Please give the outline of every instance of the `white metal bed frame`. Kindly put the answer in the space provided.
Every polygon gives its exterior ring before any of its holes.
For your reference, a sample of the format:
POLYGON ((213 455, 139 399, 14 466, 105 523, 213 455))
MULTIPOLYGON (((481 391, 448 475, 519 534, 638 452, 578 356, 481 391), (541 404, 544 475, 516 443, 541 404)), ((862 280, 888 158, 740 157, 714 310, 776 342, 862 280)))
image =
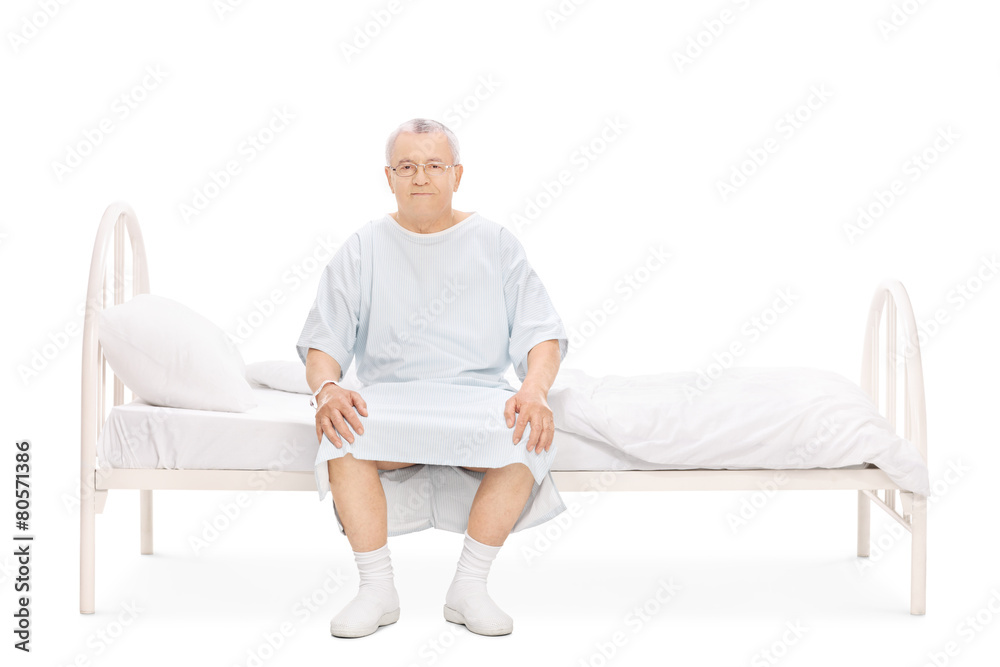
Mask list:
MULTIPOLYGON (((95 612, 95 542, 96 514, 102 514, 110 489, 136 489, 140 491, 140 554, 153 553, 153 489, 244 490, 259 488, 258 470, 97 469, 96 439, 106 418, 105 391, 108 368, 97 336, 98 316, 107 305, 107 251, 114 240, 114 305, 125 301, 125 234, 130 238, 132 265, 132 296, 149 292, 148 266, 142 236, 134 210, 122 201, 107 207, 98 229, 92 257, 84 322, 82 376, 80 561, 80 613, 95 612)), ((904 437, 914 443, 927 462, 926 415, 921 359, 914 314, 906 291, 899 281, 887 280, 878 286, 870 306, 862 360, 861 386, 879 406, 879 367, 884 367, 887 419, 896 429, 896 365, 903 365, 904 437), (884 311, 887 325, 884 365, 879 363, 879 328, 884 311), (897 355, 897 322, 909 348, 897 355)), ((900 489, 882 470, 870 464, 864 469, 781 469, 788 480, 781 490, 857 490, 857 556, 870 556, 870 511, 872 501, 911 533, 911 614, 924 615, 926 605, 927 497, 900 489), (902 512, 895 509, 898 492, 902 512)), ((615 491, 722 490, 758 490, 776 474, 774 469, 730 470, 614 471, 615 483, 602 490, 615 491)), ((313 471, 271 471, 269 490, 316 491, 313 471)), ((588 491, 593 477, 607 471, 551 471, 560 492, 588 491)), ((114 406, 124 403, 124 383, 114 375, 114 406)))

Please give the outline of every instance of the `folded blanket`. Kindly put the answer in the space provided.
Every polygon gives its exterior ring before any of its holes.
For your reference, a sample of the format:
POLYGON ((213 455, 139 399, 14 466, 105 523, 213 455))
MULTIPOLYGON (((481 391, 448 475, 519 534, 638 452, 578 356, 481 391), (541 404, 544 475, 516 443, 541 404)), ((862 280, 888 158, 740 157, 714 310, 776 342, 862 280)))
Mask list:
POLYGON ((713 381, 692 371, 629 376, 591 376, 580 370, 561 368, 547 398, 558 429, 600 441, 643 461, 680 469, 786 469, 835 468, 866 463, 877 465, 901 488, 923 495, 930 495, 929 471, 916 445, 897 435, 869 397, 855 383, 834 372, 810 368, 786 367, 778 368, 732 368, 713 381))

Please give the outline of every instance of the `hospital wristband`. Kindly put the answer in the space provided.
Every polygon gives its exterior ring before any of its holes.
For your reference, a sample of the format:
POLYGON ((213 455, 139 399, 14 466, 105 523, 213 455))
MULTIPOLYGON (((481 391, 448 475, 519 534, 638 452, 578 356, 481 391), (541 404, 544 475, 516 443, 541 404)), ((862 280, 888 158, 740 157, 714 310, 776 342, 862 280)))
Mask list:
POLYGON ((317 399, 318 395, 325 385, 329 384, 333 384, 336 386, 340 386, 333 380, 328 380, 323 382, 320 386, 312 395, 310 402, 310 406, 311 406, 318 410, 319 406, 317 403, 317 399))

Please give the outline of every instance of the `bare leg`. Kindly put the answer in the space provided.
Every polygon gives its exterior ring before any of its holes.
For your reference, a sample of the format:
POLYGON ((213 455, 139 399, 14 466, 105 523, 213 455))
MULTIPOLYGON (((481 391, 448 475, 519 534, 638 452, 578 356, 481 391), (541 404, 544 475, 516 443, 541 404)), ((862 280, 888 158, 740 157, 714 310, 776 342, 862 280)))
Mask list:
POLYGON ((533 488, 534 480, 530 470, 524 463, 514 463, 500 468, 487 468, 472 505, 467 532, 474 540, 490 546, 501 546, 504 542, 524 508, 533 488))
POLYGON ((387 514, 385 494, 378 473, 376 461, 357 459, 350 452, 343 457, 327 461, 331 492, 346 534, 353 550, 357 552, 368 552, 387 544, 387 514))
POLYGON ((387 519, 386 500, 378 469, 397 469, 411 464, 381 462, 359 459, 348 453, 341 458, 328 460, 328 469, 331 491, 346 534, 351 544, 359 571, 360 581, 358 594, 330 621, 331 635, 341 637, 361 637, 375 632, 379 627, 395 623, 399 617, 399 598, 393 582, 391 562, 387 541, 387 519))
POLYGON ((358 552, 368 552, 387 544, 387 511, 384 490, 377 470, 393 470, 414 465, 409 463, 386 462, 357 459, 349 452, 343 458, 328 460, 328 473, 332 495, 352 549, 358 552))
POLYGON ((453 581, 445 596, 444 616, 449 622, 463 624, 472 632, 483 635, 496 636, 510 634, 513 629, 513 619, 494 603, 487 590, 486 580, 490 566, 525 506, 534 484, 532 473, 525 464, 515 463, 503 467, 486 469, 472 505, 462 552, 453 581))

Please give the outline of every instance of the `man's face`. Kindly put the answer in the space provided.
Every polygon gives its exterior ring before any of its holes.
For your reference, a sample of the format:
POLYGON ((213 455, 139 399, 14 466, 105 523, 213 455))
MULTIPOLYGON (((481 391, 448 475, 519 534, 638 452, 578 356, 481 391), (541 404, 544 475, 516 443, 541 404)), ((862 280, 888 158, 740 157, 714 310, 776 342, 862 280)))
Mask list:
MULTIPOLYGON (((399 211, 408 217, 424 219, 434 219, 451 212, 452 193, 457 189, 461 177, 462 165, 445 170, 443 175, 431 176, 425 168, 418 168, 414 175, 406 178, 399 177, 389 167, 385 168, 389 184, 396 197, 399 211)), ((435 162, 452 165, 453 157, 444 132, 421 133, 403 132, 398 135, 393 148, 390 164, 395 167, 404 162, 424 164, 435 162)))

